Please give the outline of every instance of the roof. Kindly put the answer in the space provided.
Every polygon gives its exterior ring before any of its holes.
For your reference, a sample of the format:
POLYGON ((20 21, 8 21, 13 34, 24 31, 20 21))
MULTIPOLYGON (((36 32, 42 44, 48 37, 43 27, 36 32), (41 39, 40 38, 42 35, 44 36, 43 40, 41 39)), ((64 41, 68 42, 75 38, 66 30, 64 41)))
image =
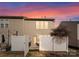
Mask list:
POLYGON ((79 23, 79 21, 61 21, 64 23, 79 23))
POLYGON ((0 19, 23 19, 27 21, 54 21, 55 19, 42 18, 29 18, 21 16, 0 16, 0 19))
POLYGON ((24 19, 24 17, 22 16, 0 16, 0 19, 24 19))
POLYGON ((54 21, 56 19, 52 19, 44 18, 27 18, 24 20, 29 21, 54 21))

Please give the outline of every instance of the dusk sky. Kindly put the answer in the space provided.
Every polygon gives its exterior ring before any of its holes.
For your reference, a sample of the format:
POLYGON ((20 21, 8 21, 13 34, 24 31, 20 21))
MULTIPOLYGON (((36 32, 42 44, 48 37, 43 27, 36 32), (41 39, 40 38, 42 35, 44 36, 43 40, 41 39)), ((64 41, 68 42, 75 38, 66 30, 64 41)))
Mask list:
POLYGON ((35 2, 37 3, 33 2, 3 2, 5 3, 0 2, 0 16, 23 16, 31 18, 41 18, 45 16, 48 18, 53 18, 65 20, 71 18, 73 19, 71 20, 78 20, 79 18, 79 3, 77 2, 71 2, 73 3, 69 2, 57 2, 59 3, 55 2, 35 2))

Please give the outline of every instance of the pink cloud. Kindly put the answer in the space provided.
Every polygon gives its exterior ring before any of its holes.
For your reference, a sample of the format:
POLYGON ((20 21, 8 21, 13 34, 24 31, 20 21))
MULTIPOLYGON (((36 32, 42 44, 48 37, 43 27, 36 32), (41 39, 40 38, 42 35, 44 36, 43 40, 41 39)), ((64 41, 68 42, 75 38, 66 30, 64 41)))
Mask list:
POLYGON ((54 17, 67 16, 79 15, 79 6, 67 6, 63 7, 65 6, 61 7, 55 7, 41 6, 21 6, 17 8, 12 9, 14 8, 0 8, 0 15, 14 15, 19 16, 17 15, 21 16, 32 17, 39 17, 44 16, 51 17, 49 16, 54 17))

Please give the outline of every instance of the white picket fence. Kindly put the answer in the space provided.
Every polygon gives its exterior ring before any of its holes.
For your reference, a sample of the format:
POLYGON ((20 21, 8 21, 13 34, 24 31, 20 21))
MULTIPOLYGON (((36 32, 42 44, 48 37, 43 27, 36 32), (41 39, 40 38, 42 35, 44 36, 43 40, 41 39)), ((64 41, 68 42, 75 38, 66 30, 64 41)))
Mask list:
POLYGON ((60 39, 53 38, 50 36, 40 36, 39 39, 39 50, 42 51, 67 51, 68 53, 68 38, 66 36, 65 38, 60 40, 60 39))
POLYGON ((29 40, 28 42, 29 38, 30 37, 22 36, 11 36, 11 51, 24 51, 24 56, 26 56, 29 51, 29 46, 28 44, 29 40))
MULTIPOLYGON (((59 42, 58 39, 50 37, 52 36, 47 36, 43 35, 45 36, 40 36, 39 39, 39 50, 42 51, 67 51, 68 53, 68 38, 66 36, 62 41, 61 43, 59 39, 59 42)), ((24 51, 24 56, 26 56, 29 51, 29 37, 25 36, 11 36, 11 51, 24 51)))

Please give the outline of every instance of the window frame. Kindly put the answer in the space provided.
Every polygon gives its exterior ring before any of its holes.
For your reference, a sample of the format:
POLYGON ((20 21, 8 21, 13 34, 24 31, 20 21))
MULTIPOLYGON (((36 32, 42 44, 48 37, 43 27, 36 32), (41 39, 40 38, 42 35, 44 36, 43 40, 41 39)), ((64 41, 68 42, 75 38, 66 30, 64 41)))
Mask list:
POLYGON ((36 21, 36 29, 48 29, 49 25, 48 26, 48 21, 36 21))
POLYGON ((1 22, 0 27, 3 28, 5 27, 3 22, 2 24, 1 22))
POLYGON ((8 28, 9 24, 7 22, 5 25, 5 28, 8 28))

